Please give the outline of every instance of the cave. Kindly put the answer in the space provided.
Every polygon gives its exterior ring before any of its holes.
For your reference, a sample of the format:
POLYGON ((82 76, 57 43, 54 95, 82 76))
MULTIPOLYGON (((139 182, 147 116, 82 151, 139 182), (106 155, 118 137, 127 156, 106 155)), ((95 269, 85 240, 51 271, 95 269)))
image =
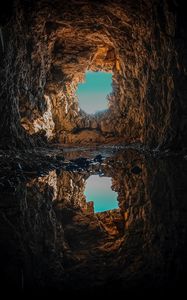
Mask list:
POLYGON ((29 1, 19 1, 11 5, 6 10, 2 8, 1 35, 1 129, 1 148, 24 148, 36 145, 41 136, 49 142, 54 141, 58 143, 87 143, 87 135, 93 136, 93 141, 100 143, 105 143, 118 140, 128 143, 139 142, 151 147, 168 148, 186 148, 186 75, 185 71, 186 63, 185 49, 186 45, 186 25, 182 6, 171 1, 150 1, 133 3, 129 1, 112 3, 104 1, 86 1, 63 3, 47 1, 38 1, 34 4, 29 1), (109 111, 96 118, 89 117, 85 114, 80 112, 76 95, 77 84, 83 80, 86 69, 94 71, 102 71, 113 72, 113 92, 109 100, 109 111))
POLYGON ((184 2, 180 0, 79 0, 37 0, 13 0, 0 5, 0 188, 0 215, 0 262, 3 286, 16 291, 39 290, 54 290, 60 292, 67 290, 85 291, 118 290, 127 290, 131 288, 182 288, 186 275, 187 260, 185 253, 187 243, 186 208, 187 128, 187 25, 184 2), (117 207, 94 212, 93 201, 87 201, 84 192, 87 182, 92 176, 111 177, 112 190, 117 194, 117 207), (84 101, 90 105, 88 109, 82 104, 80 91, 89 74, 99 77, 97 84, 86 95, 84 101), (100 84, 99 101, 94 95, 100 84), (100 74, 106 74, 102 82, 100 74))

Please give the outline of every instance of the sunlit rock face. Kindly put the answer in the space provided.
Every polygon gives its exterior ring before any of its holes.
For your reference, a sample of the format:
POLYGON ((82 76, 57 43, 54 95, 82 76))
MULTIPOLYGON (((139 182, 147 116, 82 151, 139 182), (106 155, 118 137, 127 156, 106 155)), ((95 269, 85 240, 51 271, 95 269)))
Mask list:
POLYGON ((42 177, 35 177, 19 183, 14 188, 14 182, 4 187, 0 185, 1 192, 0 223, 0 257, 2 286, 23 290, 32 289, 44 289, 65 290, 97 288, 121 289, 153 287, 173 287, 182 285, 184 278, 186 281, 186 250, 187 238, 186 215, 186 178, 187 164, 185 159, 177 160, 173 166, 174 158, 170 158, 158 160, 147 158, 134 151, 125 151, 108 158, 101 164, 89 166, 88 170, 84 170, 77 172, 63 170, 59 172, 53 171, 42 177), (98 173, 112 177, 112 187, 118 194, 119 208, 95 214, 87 205, 84 194, 85 180, 92 174, 98 173))
POLYGON ((113 2, 113 1, 58 1, 53 2, 40 0, 36 3, 29 1, 11 1, 16 4, 6 9, 1 9, 2 17, 0 27, 1 102, 0 106, 1 122, 0 127, 1 147, 25 147, 33 143, 31 137, 46 136, 49 141, 54 140, 64 143, 74 143, 105 142, 119 140, 130 142, 140 141, 152 147, 182 147, 186 145, 186 66, 186 19, 184 13, 185 9, 179 1, 134 1, 130 0, 113 2), (113 92, 110 96, 108 111, 100 115, 92 117, 80 111, 76 92, 77 84, 84 80, 85 70, 113 72, 113 92))

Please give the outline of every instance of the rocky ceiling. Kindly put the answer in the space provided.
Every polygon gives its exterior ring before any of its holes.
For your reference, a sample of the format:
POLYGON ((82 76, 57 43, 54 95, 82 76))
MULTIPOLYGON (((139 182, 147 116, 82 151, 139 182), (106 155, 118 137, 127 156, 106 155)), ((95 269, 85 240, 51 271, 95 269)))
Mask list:
POLYGON ((7 9, 1 8, 0 41, 0 75, 1 81, 0 96, 1 100, 0 105, 1 122, 0 127, 0 142, 1 148, 28 147, 40 144, 45 140, 66 143, 88 143, 93 142, 102 143, 119 141, 132 142, 141 142, 151 147, 168 148, 186 148, 187 115, 186 96, 187 38, 186 23, 183 5, 178 1, 137 0, 97 1, 82 0, 56 1, 43 0, 37 1, 21 0, 13 2, 7 9), (113 73, 113 91, 109 98, 109 108, 105 113, 94 116, 90 116, 79 109, 78 100, 76 96, 77 83, 83 80, 86 69, 96 70, 105 70, 113 73))

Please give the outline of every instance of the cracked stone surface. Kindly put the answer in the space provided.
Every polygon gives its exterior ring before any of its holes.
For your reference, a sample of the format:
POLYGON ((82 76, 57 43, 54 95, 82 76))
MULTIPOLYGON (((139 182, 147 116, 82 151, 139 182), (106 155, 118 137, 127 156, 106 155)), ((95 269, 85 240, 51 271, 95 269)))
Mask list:
POLYGON ((166 148, 170 147, 177 148, 186 147, 186 52, 186 21, 182 4, 178 1, 115 1, 67 1, 41 1, 34 3, 27 1, 16 1, 12 9, 2 11, 0 52, 1 50, 1 95, 0 111, 2 118, 0 126, 1 148, 22 147, 34 145, 39 139, 64 143, 106 143, 118 140, 126 142, 142 142, 152 147, 166 148), (76 96, 76 89, 78 82, 83 82, 86 69, 97 71, 102 70, 113 72, 113 91, 109 98, 109 108, 105 113, 91 117, 79 109, 78 100, 76 96))

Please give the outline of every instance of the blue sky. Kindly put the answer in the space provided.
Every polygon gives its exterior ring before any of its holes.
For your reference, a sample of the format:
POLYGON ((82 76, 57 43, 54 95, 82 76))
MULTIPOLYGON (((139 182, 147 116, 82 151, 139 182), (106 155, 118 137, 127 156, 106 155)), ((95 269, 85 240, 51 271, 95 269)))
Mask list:
POLYGON ((112 75, 111 73, 103 72, 96 72, 88 71, 87 73, 86 71, 85 81, 84 83, 78 84, 77 95, 79 99, 79 105, 81 109, 90 114, 103 110, 108 108, 108 102, 106 98, 106 96, 112 92, 112 75))
POLYGON ((96 212, 100 212, 104 211, 118 208, 117 196, 118 194, 114 191, 111 188, 112 182, 110 177, 101 177, 98 175, 91 175, 87 180, 84 194, 85 194, 87 202, 90 201, 94 201, 94 211, 96 212))

